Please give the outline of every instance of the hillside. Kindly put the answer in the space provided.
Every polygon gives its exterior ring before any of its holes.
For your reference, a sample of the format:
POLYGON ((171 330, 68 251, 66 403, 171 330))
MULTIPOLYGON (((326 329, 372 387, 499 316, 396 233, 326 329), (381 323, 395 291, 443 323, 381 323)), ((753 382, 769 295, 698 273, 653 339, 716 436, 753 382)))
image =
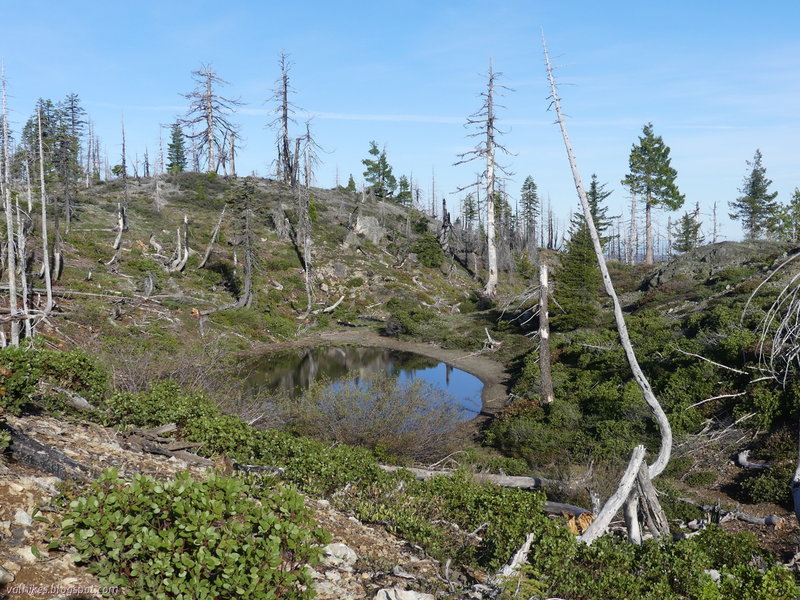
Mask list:
MULTIPOLYGON (((104 537, 93 544, 117 552, 113 560, 85 554, 81 569, 70 565, 64 550, 81 546, 80 527, 47 559, 25 551, 32 541, 39 548, 70 531, 60 520, 91 522, 92 511, 78 517, 80 498, 122 497, 126 485, 109 478, 91 489, 88 482, 112 465, 126 481, 137 473, 168 482, 186 467, 209 489, 185 500, 236 490, 239 499, 254 498, 258 507, 299 504, 284 517, 302 540, 292 551, 340 542, 356 550, 357 562, 347 568, 327 557, 314 576, 320 597, 406 597, 379 594, 380 588, 410 589, 443 597, 488 594, 491 577, 532 532, 537 544, 521 577, 528 597, 785 598, 796 591, 794 558, 800 531, 792 516, 788 485, 796 455, 797 383, 766 377, 758 328, 781 288, 797 273, 793 264, 775 271, 794 251, 778 243, 725 243, 702 247, 652 270, 613 263, 612 270, 640 361, 675 430, 674 458, 656 484, 676 543, 650 540, 637 547, 623 540, 624 527, 588 548, 577 544, 567 525, 611 495, 634 445, 656 452, 660 437, 626 367, 604 297, 590 289, 592 310, 572 319, 555 303, 551 343, 556 402, 540 406, 537 323, 532 266, 519 257, 515 268, 501 273, 499 299, 481 298, 468 236, 456 227, 447 238, 455 257, 444 253, 438 239, 443 223, 395 203, 338 190, 310 189, 311 279, 306 287, 298 193, 275 181, 231 179, 183 172, 156 183, 150 179, 100 182, 80 191, 70 232, 62 231, 65 269, 55 287, 56 311, 36 326, 35 352, 2 350, 3 412, 7 426, 92 469, 56 493, 48 473, 2 459, 2 536, 9 549, 0 564, 21 583, 43 585, 55 577, 109 586, 124 548, 104 537), (408 471, 388 474, 377 463, 413 466, 421 438, 401 438, 399 445, 367 442, 373 423, 361 422, 363 448, 351 447, 276 398, 243 387, 251 360, 271 349, 335 343, 399 347, 438 358, 479 376, 487 385, 481 418, 452 426, 450 442, 427 447, 423 466, 454 467, 456 476, 417 481, 408 471), (477 472, 545 478, 562 484, 544 486, 548 500, 572 504, 573 514, 544 516, 544 494, 477 483, 469 475, 477 472), (128 228, 114 249, 119 206, 127 204, 128 228), (229 466, 235 463, 281 471, 243 477, 229 466), (747 469, 735 464, 736 454, 747 449, 751 460, 772 468, 747 469), (38 507, 48 524, 15 523, 17 508, 33 518, 38 507), (128 447, 130 436, 166 427, 168 432, 128 447), (86 398, 95 407, 88 411, 70 407, 70 393, 86 398), (205 266, 200 267, 224 206, 224 217, 205 266), (762 526, 735 516, 779 517, 762 526), (310 524, 314 520, 333 537, 332 542, 310 524), (156 437, 162 454, 147 449, 156 437), (724 575, 715 584, 709 571, 724 575)), ((541 250, 538 258, 553 267, 556 301, 569 294, 559 278, 568 264, 563 253, 541 250)), ((296 565, 285 568, 287 586, 302 598, 304 581, 296 565)), ((153 563, 149 577, 161 577, 173 567, 153 563)), ((32 267, 39 264, 39 244, 31 237, 32 267)), ((42 306, 41 280, 35 279, 35 301, 42 306)), ((209 532, 230 517, 218 516, 209 532)))

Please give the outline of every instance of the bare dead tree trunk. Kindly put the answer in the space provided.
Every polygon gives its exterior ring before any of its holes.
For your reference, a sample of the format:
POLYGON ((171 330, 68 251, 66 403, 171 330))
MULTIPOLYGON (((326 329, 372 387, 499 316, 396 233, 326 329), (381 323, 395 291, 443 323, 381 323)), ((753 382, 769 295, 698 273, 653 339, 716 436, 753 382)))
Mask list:
MULTIPOLYGON (((498 88, 504 87, 497 84, 497 77, 501 74, 494 72, 491 60, 487 77, 487 91, 481 94, 484 99, 484 104, 479 110, 468 118, 467 125, 478 125, 481 129, 472 136, 483 136, 484 140, 474 150, 461 154, 459 160, 456 165, 480 158, 485 159, 486 163, 485 175, 486 205, 486 223, 487 261, 488 275, 483 292, 486 297, 494 297, 497 291, 498 277, 498 264, 495 221, 496 183, 496 171, 505 172, 502 166, 496 162, 496 150, 508 153, 505 147, 498 143, 496 136, 499 131, 496 126, 495 99, 498 88)), ((474 186, 480 189, 480 175, 476 183, 457 190, 462 191, 468 187, 474 186)))
POLYGON ((6 78, 3 72, 2 77, 2 100, 3 150, 4 159, 3 164, 2 182, 4 205, 6 220, 7 246, 7 265, 9 289, 9 308, 10 316, 13 320, 10 323, 11 346, 19 346, 19 321, 15 319, 18 311, 17 297, 16 266, 16 248, 14 232, 14 222, 11 198, 10 181, 10 164, 9 129, 7 113, 6 78))
POLYGON ((307 298, 307 305, 306 310, 301 318, 306 319, 313 309, 314 296, 311 283, 312 269, 312 263, 311 248, 312 242, 311 235, 310 206, 310 194, 308 186, 301 186, 298 190, 298 231, 299 243, 302 252, 304 276, 304 282, 307 298))
POLYGON ((575 185, 583 208, 585 221, 590 235, 601 272, 605 289, 613 303, 615 319, 620 340, 633 375, 643 394, 645 400, 650 407, 661 433, 661 447, 657 458, 649 468, 649 474, 652 479, 661 473, 669 461, 672 443, 672 431, 668 420, 638 362, 630 339, 621 305, 614 288, 604 257, 601 243, 592 216, 591 210, 580 175, 561 109, 560 100, 544 38, 542 37, 545 57, 552 98, 571 168, 575 185))
POLYGON ((641 528, 638 516, 639 502, 639 497, 637 492, 632 490, 630 495, 626 500, 623 507, 623 513, 629 541, 634 544, 638 545, 642 542, 641 528))
POLYGON ((219 233, 224 216, 227 206, 227 202, 223 207, 217 222, 213 231, 211 239, 198 268, 204 268, 211 254, 218 235, 219 233))
POLYGON ((600 512, 587 529, 580 537, 579 541, 589 544, 606 532, 613 518, 629 497, 634 487, 640 467, 644 459, 645 449, 643 445, 635 447, 628 465, 620 481, 618 488, 605 504, 600 512))
POLYGON ((637 225, 637 216, 636 212, 637 202, 636 197, 632 195, 631 201, 630 222, 628 241, 626 252, 626 260, 627 264, 631 265, 635 264, 638 244, 637 225))
POLYGON ((173 260, 167 267, 167 272, 179 272, 184 269, 189 257, 188 234, 188 216, 184 215, 183 223, 177 230, 176 254, 173 260))
POLYGON ((46 316, 52 311, 53 307, 52 279, 51 275, 50 260, 51 260, 48 245, 47 202, 44 165, 44 157, 42 136, 41 113, 41 109, 37 107, 38 131, 39 161, 40 187, 41 205, 41 224, 42 246, 43 260, 42 258, 43 269, 46 291, 46 304, 44 312, 46 316))
POLYGON ((29 293, 27 265, 27 237, 31 222, 29 213, 26 212, 24 222, 22 218, 22 211, 19 205, 19 198, 15 198, 16 220, 16 224, 18 244, 18 262, 20 275, 22 295, 22 314, 24 319, 25 337, 30 340, 33 336, 33 326, 28 303, 29 297, 29 293))
POLYGON ((118 203, 117 220, 116 231, 117 229, 117 234, 113 243, 112 246, 115 251, 119 249, 121 245, 122 235, 124 230, 125 224, 125 219, 124 215, 125 211, 122 203, 118 203))
POLYGON ((549 293, 548 270, 547 266, 543 261, 540 265, 540 271, 539 275, 540 283, 539 312, 539 328, 540 344, 539 355, 540 377, 541 388, 540 395, 540 400, 542 405, 546 405, 554 402, 554 394, 551 370, 550 338, 549 325, 548 300, 549 293))
POLYGON ((280 144, 280 153, 279 160, 281 166, 284 182, 291 185, 295 185, 296 181, 296 167, 298 155, 296 151, 292 156, 289 133, 289 123, 291 119, 291 107, 288 99, 289 89, 289 73, 291 65, 286 54, 281 53, 279 60, 281 72, 278 89, 276 91, 276 96, 279 102, 281 135, 280 144))
POLYGON ((494 74, 490 63, 488 90, 487 88, 487 116, 486 139, 486 189, 487 233, 487 251, 488 275, 486 284, 484 288, 484 293, 488 298, 496 295, 498 279, 497 250, 495 236, 495 172, 494 107, 494 74))

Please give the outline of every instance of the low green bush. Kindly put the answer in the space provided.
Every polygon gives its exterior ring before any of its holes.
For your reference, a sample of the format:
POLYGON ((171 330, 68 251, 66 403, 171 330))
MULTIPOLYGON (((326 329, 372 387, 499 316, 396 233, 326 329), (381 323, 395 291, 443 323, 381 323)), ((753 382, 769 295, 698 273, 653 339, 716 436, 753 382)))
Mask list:
POLYGON ((752 503, 770 502, 783 506, 788 509, 792 509, 789 483, 793 476, 793 469, 789 466, 779 466, 749 475, 740 485, 745 501, 752 503))
POLYGON ((212 474, 204 481, 197 481, 184 471, 168 482, 159 482, 150 477, 137 475, 127 483, 112 470, 104 473, 87 492, 72 501, 61 523, 61 538, 51 545, 69 544, 76 549, 79 560, 106 586, 121 586, 131 598, 185 598, 310 599, 315 595, 306 565, 316 563, 329 536, 315 527, 309 511, 298 493, 284 488, 271 489, 212 474))
POLYGON ((443 264, 445 257, 444 253, 436 237, 426 232, 422 234, 418 240, 411 246, 411 251, 415 253, 420 263, 424 266, 432 268, 438 268, 443 264))
POLYGON ((714 484, 718 478, 718 473, 713 471, 698 471, 690 473, 684 478, 684 482, 693 487, 706 487, 714 484))
POLYGON ((8 347, 0 350, 0 406, 13 414, 18 414, 38 391, 40 382, 49 383, 79 394, 93 404, 101 403, 108 390, 109 375, 93 357, 81 352, 66 352, 8 347))
POLYGON ((800 590, 791 572, 781 565, 769 566, 762 570, 755 566, 756 559, 769 564, 771 559, 758 550, 757 540, 750 534, 728 534, 713 525, 694 538, 672 542, 647 541, 639 546, 631 544, 624 538, 608 535, 598 539, 591 546, 563 544, 553 552, 553 548, 541 549, 534 546, 526 576, 542 594, 537 597, 584 598, 613 598, 617 600, 726 600, 733 597, 739 600, 787 600, 798 596, 800 590), (708 572, 712 568, 720 573, 720 583, 714 582, 708 572))

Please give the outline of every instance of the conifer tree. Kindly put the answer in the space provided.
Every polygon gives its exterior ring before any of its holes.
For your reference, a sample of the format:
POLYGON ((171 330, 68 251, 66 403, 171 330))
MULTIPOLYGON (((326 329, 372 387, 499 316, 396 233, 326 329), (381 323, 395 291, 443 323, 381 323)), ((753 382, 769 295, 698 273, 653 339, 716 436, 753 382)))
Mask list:
POLYGON ((390 198, 397 187, 397 181, 392 172, 392 169, 388 162, 385 149, 380 151, 376 142, 371 140, 370 145, 369 153, 372 158, 363 159, 362 162, 367 169, 362 173, 370 187, 370 191, 377 197, 382 198, 390 198))
MULTIPOLYGON (((556 298, 564 312, 552 316, 553 327, 562 331, 595 324, 600 314, 598 296, 602 283, 602 277, 595 255, 590 234, 584 218, 579 213, 572 217, 566 251, 562 258, 560 267, 556 275, 556 298)), ((602 235, 611 225, 612 219, 607 216, 607 207, 602 204, 613 192, 605 190, 605 184, 601 184, 593 173, 587 196, 594 224, 603 247, 608 243, 609 238, 602 235)))
POLYGON ((777 217, 772 228, 774 236, 778 239, 797 243, 800 239, 800 188, 795 188, 792 196, 786 205, 780 205, 777 217))
POLYGON ((778 210, 776 199, 778 192, 769 192, 769 187, 773 182, 766 177, 766 170, 762 163, 762 155, 760 150, 756 150, 753 161, 747 161, 749 170, 740 189, 741 196, 728 204, 734 211, 728 215, 735 220, 741 220, 746 239, 756 239, 764 235, 767 231, 770 223, 775 217, 778 210))
POLYGON ((397 194, 395 199, 399 205, 410 206, 412 202, 412 195, 409 180, 405 175, 401 175, 398 181, 397 194))
POLYGON ((186 170, 187 160, 185 138, 180 123, 176 121, 171 128, 171 132, 170 141, 167 148, 167 172, 171 174, 179 173, 186 170))
POLYGON ((643 135, 639 137, 639 145, 634 144, 629 157, 629 165, 630 171, 622 181, 633 196, 641 200, 645 206, 645 227, 646 241, 645 264, 654 264, 654 247, 651 208, 661 206, 669 210, 676 210, 683 205, 684 197, 679 191, 676 183, 677 171, 671 167, 670 148, 665 145, 662 138, 654 135, 652 122, 643 126, 643 135))
POLYGON ((537 246, 537 239, 536 235, 537 223, 541 210, 540 201, 536 184, 531 176, 527 176, 522 185, 520 196, 520 215, 521 225, 524 229, 525 237, 525 246, 529 251, 537 246))
POLYGON ((346 191, 354 193, 357 191, 356 183, 352 174, 350 174, 349 177, 347 185, 345 189, 346 191))
POLYGON ((684 253, 700 246, 704 241, 704 236, 700 235, 701 223, 699 220, 699 209, 693 213, 685 212, 675 225, 675 238, 671 248, 679 253, 684 253))

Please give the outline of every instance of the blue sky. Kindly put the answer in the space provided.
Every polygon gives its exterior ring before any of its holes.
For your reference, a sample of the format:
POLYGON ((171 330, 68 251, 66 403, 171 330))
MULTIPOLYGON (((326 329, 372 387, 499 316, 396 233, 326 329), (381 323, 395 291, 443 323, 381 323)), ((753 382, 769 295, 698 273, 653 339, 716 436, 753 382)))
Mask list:
POLYGON ((626 174, 630 149, 647 121, 670 147, 687 208, 699 201, 709 231, 712 203, 717 202, 724 239, 740 238, 740 226, 727 220, 728 201, 736 197, 749 161, 760 147, 768 174, 784 202, 800 184, 797 143, 800 138, 800 3, 793 1, 566 2, 512 1, 484 2, 472 1, 341 2, 149 1, 135 2, 66 2, 6 3, 0 49, 8 79, 12 125, 18 132, 40 96, 58 101, 72 91, 81 97, 112 165, 120 160, 120 123, 124 115, 130 154, 156 153, 163 126, 185 112, 184 94, 194 87, 190 72, 208 63, 231 84, 221 91, 246 103, 234 120, 240 124, 245 141, 236 162, 239 173, 268 174, 274 154, 268 102, 278 73, 277 58, 282 49, 290 54, 295 103, 315 116, 312 127, 324 150, 316 184, 333 187, 337 171, 344 184, 351 172, 359 183, 370 139, 384 146, 396 174, 413 174, 428 199, 434 172, 438 203, 444 195, 451 206, 458 202, 457 188, 473 180, 480 165, 452 165, 473 144, 463 123, 478 108, 490 57, 510 89, 501 100, 498 125, 509 131, 502 141, 514 155, 502 159, 513 174, 506 186, 514 199, 525 176, 532 174, 545 201, 548 197, 563 221, 578 205, 558 128, 552 124, 540 40, 543 28, 556 63, 571 136, 585 180, 594 172, 615 191, 609 201, 612 214, 621 214, 629 199, 619 182, 626 174))

